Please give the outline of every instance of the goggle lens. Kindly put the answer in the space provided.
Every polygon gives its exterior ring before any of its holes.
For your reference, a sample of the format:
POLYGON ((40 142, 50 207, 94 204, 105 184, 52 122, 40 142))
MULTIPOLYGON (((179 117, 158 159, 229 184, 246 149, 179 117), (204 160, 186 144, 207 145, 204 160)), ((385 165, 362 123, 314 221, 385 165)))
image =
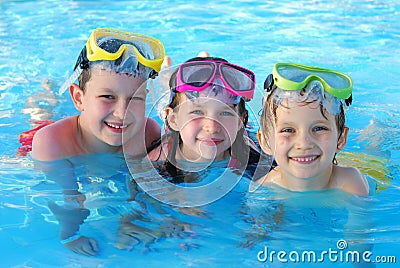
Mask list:
POLYGON ((221 72, 223 73, 225 81, 229 84, 231 88, 233 88, 237 91, 247 91, 254 90, 255 81, 254 76, 254 74, 250 73, 245 69, 239 69, 235 66, 227 65, 221 65, 221 72))
POLYGON ((225 87, 232 95, 245 97, 245 98, 250 99, 253 97, 255 85, 255 77, 254 73, 244 68, 225 62, 213 61, 204 61, 188 62, 183 64, 178 68, 177 79, 177 86, 176 91, 181 92, 190 90, 195 91, 199 91, 204 90, 207 86, 211 85, 218 76, 222 81, 225 87))
POLYGON ((303 69, 293 66, 279 66, 277 69, 278 73, 283 77, 289 80, 299 83, 304 81, 310 76, 315 76, 319 77, 332 87, 337 89, 350 87, 351 85, 348 78, 339 74, 335 73, 330 73, 312 70, 308 69, 308 70, 303 69))
POLYGON ((180 74, 181 74, 181 76, 182 82, 188 85, 196 87, 202 87, 210 81, 213 75, 215 70, 215 66, 205 63, 200 63, 198 64, 190 64, 182 66, 180 74))

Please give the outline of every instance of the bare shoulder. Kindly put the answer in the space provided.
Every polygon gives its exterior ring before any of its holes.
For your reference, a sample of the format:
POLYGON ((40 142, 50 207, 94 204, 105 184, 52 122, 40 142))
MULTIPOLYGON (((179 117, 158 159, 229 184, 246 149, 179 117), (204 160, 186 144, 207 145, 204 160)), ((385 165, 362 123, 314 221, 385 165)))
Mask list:
POLYGON ((158 161, 163 159, 160 159, 162 155, 162 148, 161 150, 162 145, 159 145, 159 146, 150 151, 147 155, 148 159, 151 161, 158 161))
POLYGON ((334 172, 332 180, 332 188, 338 188, 351 193, 363 196, 367 196, 369 193, 369 187, 368 182, 362 173, 358 169, 353 167, 349 167, 335 166, 334 168, 334 172))
POLYGON ((257 180, 257 183, 263 186, 267 186, 266 187, 273 185, 273 184, 280 185, 279 181, 280 175, 280 173, 275 169, 274 169, 269 172, 263 177, 257 180))
POLYGON ((146 120, 145 131, 145 141, 147 149, 154 141, 155 141, 159 140, 161 136, 161 130, 159 124, 155 120, 151 118, 147 118, 146 120))
POLYGON ((147 156, 150 161, 165 161, 167 158, 167 154, 166 156, 167 149, 168 149, 166 144, 160 144, 160 145, 149 152, 147 156))
POLYGON ((51 161, 63 158, 69 156, 69 151, 76 146, 73 146, 76 128, 76 117, 70 117, 60 120, 41 129, 34 135, 32 145, 32 157, 38 160, 45 161, 51 161))

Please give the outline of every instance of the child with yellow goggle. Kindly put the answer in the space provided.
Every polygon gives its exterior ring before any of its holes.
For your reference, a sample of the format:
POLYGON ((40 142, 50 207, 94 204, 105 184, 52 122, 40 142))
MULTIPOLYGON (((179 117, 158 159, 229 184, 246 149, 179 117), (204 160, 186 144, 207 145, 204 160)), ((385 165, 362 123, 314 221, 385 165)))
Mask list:
POLYGON ((71 164, 67 158, 81 154, 116 153, 122 151, 124 145, 124 154, 135 157, 141 157, 145 155, 148 146, 160 137, 160 127, 156 121, 145 117, 145 108, 147 91, 146 86, 146 80, 154 77, 160 70, 165 54, 163 45, 159 40, 145 35, 120 31, 112 29, 95 29, 80 54, 73 73, 60 89, 61 94, 68 88, 74 104, 80 114, 76 116, 71 116, 50 124, 37 131, 33 138, 32 147, 32 157, 37 160, 41 160, 40 165, 45 167, 46 175, 63 186, 64 200, 69 204, 69 208, 62 207, 53 202, 49 202, 49 206, 60 223, 60 238, 64 246, 73 251, 85 255, 96 255, 98 250, 97 243, 94 239, 79 234, 79 225, 89 216, 89 211, 84 207, 83 203, 86 197, 80 193, 72 168, 67 169, 71 164), (47 161, 52 161, 52 165, 46 165, 47 161), (72 174, 62 173, 64 169, 72 174), (79 83, 75 84, 77 78, 79 83))
POLYGON ((160 70, 165 53, 163 45, 159 40, 145 35, 120 31, 112 29, 99 29, 94 30, 80 54, 71 77, 60 88, 61 95, 68 87, 75 107, 80 111, 80 115, 63 119, 42 129, 36 133, 33 142, 32 155, 34 159, 48 161, 60 159, 83 153, 99 153, 118 152, 122 150, 122 133, 126 142, 129 155, 145 155, 147 146, 155 139, 159 137, 160 130, 158 125, 155 121, 145 118, 144 113, 147 90, 145 84, 146 80, 155 76, 160 70), (80 84, 74 83, 77 78, 80 84), (141 140, 145 142, 136 142, 141 140))
POLYGON ((345 146, 348 134, 348 128, 345 124, 345 112, 352 99, 352 81, 350 77, 340 72, 314 67, 289 63, 278 63, 265 81, 264 86, 265 93, 262 113, 260 121, 261 129, 258 133, 259 143, 264 152, 273 156, 277 165, 272 167, 271 171, 258 181, 264 185, 274 184, 295 191, 304 191, 336 188, 348 192, 360 195, 368 195, 369 191, 368 183, 358 169, 351 167, 344 167, 337 165, 335 157, 345 146))

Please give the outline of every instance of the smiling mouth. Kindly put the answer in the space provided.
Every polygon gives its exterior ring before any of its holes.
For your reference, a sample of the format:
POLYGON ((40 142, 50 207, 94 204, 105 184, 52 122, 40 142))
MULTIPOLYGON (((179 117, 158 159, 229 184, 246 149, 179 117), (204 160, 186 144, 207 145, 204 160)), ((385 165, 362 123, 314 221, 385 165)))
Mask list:
POLYGON ((318 158, 320 157, 316 155, 315 156, 299 157, 290 157, 290 159, 292 159, 294 161, 304 164, 312 163, 313 162, 318 158))
POLYGON ((207 145, 217 145, 221 143, 222 141, 221 139, 205 138, 206 139, 199 138, 201 139, 197 139, 201 142, 207 145))
POLYGON ((116 129, 123 129, 127 127, 127 125, 117 124, 116 124, 105 122, 105 124, 109 127, 116 129))

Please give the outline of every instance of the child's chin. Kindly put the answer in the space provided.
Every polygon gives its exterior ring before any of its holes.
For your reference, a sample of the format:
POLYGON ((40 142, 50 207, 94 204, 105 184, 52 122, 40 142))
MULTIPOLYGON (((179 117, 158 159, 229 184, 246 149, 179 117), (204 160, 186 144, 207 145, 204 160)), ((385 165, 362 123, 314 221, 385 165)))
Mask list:
POLYGON ((121 147, 122 145, 122 140, 109 140, 105 142, 110 146, 115 147, 121 147))
POLYGON ((224 154, 216 155, 214 154, 216 153, 213 153, 209 154, 203 154, 201 158, 204 160, 201 162, 210 162, 218 160, 220 160, 224 159, 224 154))

